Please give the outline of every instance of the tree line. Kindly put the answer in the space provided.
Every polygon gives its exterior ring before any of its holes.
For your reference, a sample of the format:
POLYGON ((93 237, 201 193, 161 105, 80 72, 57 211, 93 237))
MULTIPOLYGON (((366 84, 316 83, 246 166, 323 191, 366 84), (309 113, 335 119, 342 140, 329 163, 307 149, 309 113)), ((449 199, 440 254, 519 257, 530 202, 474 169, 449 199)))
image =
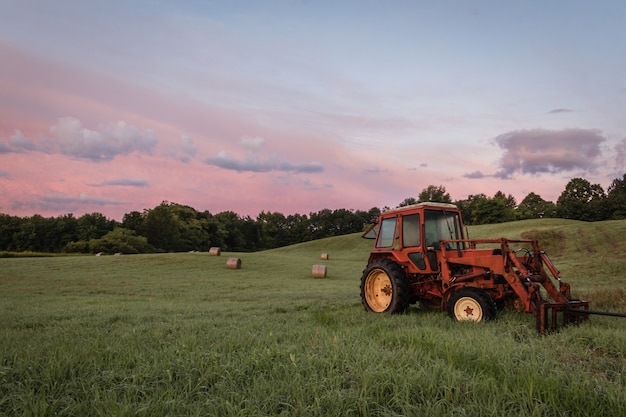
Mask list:
MULTIPOLYGON (((261 212, 255 219, 228 211, 213 214, 208 211, 200 212, 189 206, 165 201, 153 208, 126 213, 121 222, 108 219, 100 213, 85 214, 77 218, 70 214, 48 218, 37 215, 22 217, 0 214, 0 251, 10 252, 93 253, 147 253, 151 252, 204 251, 215 246, 225 251, 247 252, 270 249, 327 237, 359 232, 377 219, 382 209, 374 207, 367 211, 342 209, 324 209, 314 213, 285 215, 278 212, 261 212)), ((518 204, 512 196, 499 191, 491 197, 484 194, 470 195, 464 200, 453 201, 444 186, 429 185, 416 197, 405 198, 398 206, 403 206, 428 201, 453 203, 461 209, 465 223, 469 225, 487 224, 546 217, 556 217, 587 221, 626 219, 626 173, 623 178, 614 179, 606 191, 598 184, 592 184, 584 178, 575 178, 569 181, 556 203, 546 200, 532 191, 518 204)))

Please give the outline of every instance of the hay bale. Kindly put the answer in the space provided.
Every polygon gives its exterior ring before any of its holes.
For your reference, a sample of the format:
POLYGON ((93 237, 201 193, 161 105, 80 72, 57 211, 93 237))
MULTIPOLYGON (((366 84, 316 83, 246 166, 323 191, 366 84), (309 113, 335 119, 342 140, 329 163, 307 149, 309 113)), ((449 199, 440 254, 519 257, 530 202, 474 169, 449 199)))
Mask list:
POLYGON ((320 257, 320 259, 324 260, 328 260, 329 258, 329 254, 327 253, 322 253, 320 257))
POLYGON ((219 247, 211 247, 209 250, 209 255, 214 256, 219 256, 221 255, 221 251, 219 247))
POLYGON ((326 265, 313 265, 312 270, 312 277, 315 278, 326 278, 327 274, 327 269, 326 265))
POLYGON ((239 258, 229 258, 226 265, 228 269, 240 269, 241 267, 241 259, 239 258))

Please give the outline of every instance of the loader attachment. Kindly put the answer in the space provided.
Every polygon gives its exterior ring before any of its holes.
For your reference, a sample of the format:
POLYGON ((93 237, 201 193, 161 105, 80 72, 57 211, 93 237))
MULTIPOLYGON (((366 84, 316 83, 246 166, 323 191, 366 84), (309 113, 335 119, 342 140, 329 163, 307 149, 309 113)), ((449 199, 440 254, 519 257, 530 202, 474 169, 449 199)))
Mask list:
POLYGON ((561 280, 560 273, 544 251, 540 248, 537 240, 500 238, 502 239, 487 239, 469 240, 463 241, 469 249, 457 254, 442 248, 446 258, 456 263, 462 263, 482 266, 489 269, 492 273, 500 275, 505 279, 509 287, 523 306, 524 311, 535 316, 537 331, 542 334, 555 331, 562 327, 573 324, 578 324, 587 320, 589 313, 589 305, 588 301, 572 300, 569 284, 561 280), (500 249, 495 249, 486 256, 484 251, 477 248, 481 245, 498 245, 500 249), (523 247, 516 250, 510 249, 512 244, 520 245, 523 247), (500 255, 500 260, 496 261, 496 255, 500 255))
POLYGON ((588 319, 589 303, 586 301, 549 302, 541 300, 538 304, 536 318, 536 327, 538 332, 542 334, 553 332, 562 327, 573 324, 579 324, 588 319))
MULTIPOLYGON (((530 299, 530 312, 535 316, 537 331, 542 334, 555 331, 562 327, 574 324, 576 325, 588 319, 589 302, 579 300, 572 300, 569 283, 562 281, 558 270, 544 251, 540 249, 538 240, 519 240, 513 242, 530 244, 531 249, 526 250, 523 257, 518 257, 515 252, 510 250, 508 246, 508 241, 503 241, 503 249, 507 251, 510 261, 514 265, 518 275, 525 284, 524 288, 529 289, 530 299), (542 297, 540 285, 544 289, 550 299, 550 302, 542 297), (558 282, 558 289, 554 284, 553 279, 558 282)), ((524 294, 518 294, 523 300, 524 294)))

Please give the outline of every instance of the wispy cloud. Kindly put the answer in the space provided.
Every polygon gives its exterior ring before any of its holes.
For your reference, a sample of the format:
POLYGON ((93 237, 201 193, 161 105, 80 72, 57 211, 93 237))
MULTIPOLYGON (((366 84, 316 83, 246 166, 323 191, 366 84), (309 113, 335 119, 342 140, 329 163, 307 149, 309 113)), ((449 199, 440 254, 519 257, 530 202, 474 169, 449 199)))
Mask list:
POLYGON ((494 176, 503 179, 509 179, 516 171, 523 174, 556 173, 575 170, 592 171, 597 167, 596 158, 601 155, 600 144, 606 140, 597 129, 567 129, 555 131, 543 129, 534 129, 509 132, 495 137, 494 142, 505 151, 500 161, 500 169, 494 176))
POLYGON ((549 111, 548 110, 548 114, 568 113, 575 111, 574 110, 566 108, 556 108, 558 109, 553 109, 549 111))
POLYGON ((119 155, 129 154, 136 151, 142 153, 149 153, 157 142, 154 133, 150 130, 142 130, 123 121, 100 126, 99 130, 91 130, 84 128, 79 120, 71 117, 63 117, 50 130, 56 136, 61 153, 72 157, 94 161, 103 161, 110 160, 119 155))
POLYGON ((625 166, 626 166, 626 138, 621 140, 622 141, 615 145, 615 160, 618 170, 619 170, 623 171, 625 166))
POLYGON ((33 141, 25 137, 20 130, 16 130, 14 135, 10 136, 8 140, 9 145, 11 149, 12 149, 16 152, 29 151, 36 150, 37 144, 33 141))
POLYGON ((245 158, 239 159, 228 156, 225 151, 220 151, 216 157, 209 157, 204 160, 205 164, 216 166, 224 169, 233 170, 239 172, 253 172, 260 173, 274 171, 300 173, 316 173, 321 172, 325 169, 322 164, 316 162, 304 163, 294 163, 276 158, 272 156, 262 159, 259 155, 265 141, 261 138, 252 138, 246 137, 241 140, 240 144, 248 150, 247 154, 245 158))
POLYGON ((59 194, 50 194, 34 199, 26 201, 14 201, 11 206, 12 210, 17 210, 27 208, 36 210, 53 211, 76 211, 85 206, 101 206, 99 207, 127 205, 131 202, 113 199, 97 196, 90 196, 83 193, 78 196, 58 193, 59 194))
POLYGON ((70 203, 87 204, 108 205, 112 205, 127 204, 128 202, 96 196, 90 196, 82 192, 79 196, 75 196, 62 194, 57 194, 47 195, 42 197, 42 201, 53 203, 60 203, 65 204, 70 203))
POLYGON ((149 184, 147 180, 141 179, 135 179, 122 178, 118 179, 115 179, 95 184, 89 184, 94 187, 115 186, 119 186, 142 187, 147 187, 149 184))
POLYGON ((0 154, 15 152, 15 151, 5 144, 4 142, 0 141, 0 154))
POLYGON ((482 173, 482 172, 478 170, 470 173, 467 173, 463 175, 464 178, 473 179, 481 179, 486 177, 489 176, 482 173))
POLYGON ((154 132, 147 129, 143 130, 124 121, 120 121, 99 126, 97 130, 92 130, 83 126, 81 121, 72 117, 62 117, 50 129, 51 136, 41 138, 38 142, 26 137, 18 130, 8 138, 8 144, 0 143, 0 153, 8 153, 13 152, 17 153, 35 151, 53 154, 59 153, 73 158, 88 160, 93 162, 108 161, 120 155, 127 155, 134 152, 149 154, 157 142, 154 132))
POLYGON ((178 159, 182 162, 186 163, 190 162, 192 157, 197 153, 197 148, 193 142, 192 138, 188 136, 182 136, 180 142, 180 146, 182 151, 182 155, 178 159))
POLYGON ((372 175, 387 174, 388 176, 392 172, 388 169, 382 169, 379 167, 373 167, 371 168, 367 168, 362 171, 366 175, 372 175))
POLYGON ((254 172, 261 173, 263 172, 278 171, 300 173, 314 173, 323 171, 323 165, 315 162, 310 163, 296 164, 286 161, 279 160, 273 157, 263 160, 256 158, 237 159, 230 157, 224 151, 220 151, 216 157, 209 157, 204 160, 205 164, 213 165, 222 168, 242 172, 254 172))

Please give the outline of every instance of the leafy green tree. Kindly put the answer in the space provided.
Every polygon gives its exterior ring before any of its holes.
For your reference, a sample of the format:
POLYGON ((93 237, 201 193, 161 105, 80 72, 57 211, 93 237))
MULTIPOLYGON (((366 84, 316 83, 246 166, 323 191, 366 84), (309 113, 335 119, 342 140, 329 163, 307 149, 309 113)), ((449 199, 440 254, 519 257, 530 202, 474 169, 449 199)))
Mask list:
POLYGON ((309 241, 312 239, 310 224, 308 216, 299 214, 295 214, 286 216, 285 225, 289 232, 289 244, 291 244, 309 241))
POLYGON ((259 228, 255 220, 248 216, 240 217, 240 222, 239 226, 241 233, 243 237, 243 244, 240 250, 246 252, 255 251, 259 249, 258 242, 260 241, 260 237, 259 228))
POLYGON ((381 209, 376 207, 372 207, 364 216, 364 221, 365 227, 366 227, 371 224, 376 223, 381 213, 381 209))
POLYGON ((144 214, 138 211, 131 211, 130 213, 126 213, 123 217, 122 224, 121 222, 121 227, 131 230, 135 231, 137 235, 145 235, 145 218, 144 214))
POLYGON ((588 180, 581 178, 574 178, 568 182, 565 189, 557 200, 557 213, 559 217, 576 220, 591 221, 605 220, 607 217, 606 196, 602 187, 598 184, 591 184, 588 180))
POLYGON ((155 248, 149 244, 147 238, 142 236, 137 236, 134 231, 118 227, 113 230, 99 239, 91 239, 89 243, 89 249, 91 253, 97 253, 102 252, 110 254, 118 253, 131 254, 154 252, 155 248))
POLYGON ((433 185, 429 185, 421 192, 418 198, 418 202, 433 202, 448 203, 452 203, 451 197, 446 191, 445 187, 441 185, 437 186, 433 185))
POLYGON ((613 180, 607 189, 607 199, 606 199, 608 214, 610 219, 617 220, 626 219, 626 175, 625 173, 622 179, 617 178, 613 180))
POLYGON ((518 220, 556 217, 556 205, 552 202, 544 200, 541 196, 533 192, 530 192, 515 209, 515 216, 518 220))
POLYGON ((310 213, 310 225, 311 235, 313 239, 317 239, 362 231, 368 223, 369 214, 355 212, 354 210, 342 209, 333 210, 327 209, 323 209, 315 213, 310 213))
POLYGON ((20 217, 7 215, 8 214, 0 214, 0 250, 7 251, 13 251, 17 250, 15 241, 16 235, 19 231, 21 227, 21 223, 24 221, 20 217))
POLYGON ((67 243, 66 243, 62 250, 63 252, 68 253, 89 253, 90 249, 89 242, 85 241, 72 241, 67 243))
POLYGON ((487 200, 487 196, 481 192, 480 194, 468 195, 467 199, 455 201, 454 203, 460 210, 465 224, 472 225, 470 224, 475 224, 476 219, 474 219, 474 212, 476 208, 483 200, 487 200))
POLYGON ((54 252, 56 248, 56 238, 55 240, 56 226, 53 218, 45 218, 40 215, 36 214, 28 218, 23 219, 18 230, 13 235, 15 250, 21 252, 25 251, 42 252, 54 252))
POLYGON ((172 203, 169 208, 177 223, 179 231, 179 238, 173 249, 178 251, 199 250, 208 250, 208 237, 205 232, 203 226, 203 220, 197 211, 193 208, 189 206, 172 203))
POLYGON ((487 198, 478 200, 473 208, 472 213, 473 224, 490 224, 506 222, 515 220, 514 210, 515 204, 515 199, 511 196, 505 196, 502 192, 498 191, 493 198, 487 198))
POLYGON ((274 212, 276 213, 262 211, 257 217, 256 221, 259 228, 260 236, 259 247, 265 249, 275 248, 288 245, 291 241, 290 236, 290 231, 288 227, 287 220, 282 213, 274 212))
POLYGON ((225 211, 216 214, 214 217, 221 225, 220 231, 223 233, 223 237, 221 246, 223 250, 230 251, 242 251, 249 246, 246 244, 245 237, 243 230, 243 225, 245 221, 239 215, 232 211, 225 211))
POLYGON ((99 238, 115 228, 117 222, 107 219, 102 213, 88 213, 78 218, 77 223, 77 231, 79 240, 89 241, 90 239, 99 238))
POLYGON ((60 251, 66 243, 76 240, 78 237, 78 221, 71 213, 61 216, 57 217, 55 220, 55 227, 56 231, 55 234, 56 238, 55 247, 55 251, 60 251))
POLYGON ((203 212, 198 214, 198 216, 201 220, 201 222, 204 233, 207 237, 207 245, 210 247, 216 247, 225 248, 225 242, 228 232, 225 225, 219 221, 219 219, 214 216, 208 211, 203 212))
POLYGON ((397 206, 400 207, 404 207, 418 203, 418 201, 416 198, 412 197, 407 197, 397 206))
POLYGON ((149 243, 158 249, 166 251, 175 251, 178 247, 180 236, 180 231, 177 219, 173 213, 168 202, 164 201, 159 205, 152 209, 145 212, 145 233, 149 243))

